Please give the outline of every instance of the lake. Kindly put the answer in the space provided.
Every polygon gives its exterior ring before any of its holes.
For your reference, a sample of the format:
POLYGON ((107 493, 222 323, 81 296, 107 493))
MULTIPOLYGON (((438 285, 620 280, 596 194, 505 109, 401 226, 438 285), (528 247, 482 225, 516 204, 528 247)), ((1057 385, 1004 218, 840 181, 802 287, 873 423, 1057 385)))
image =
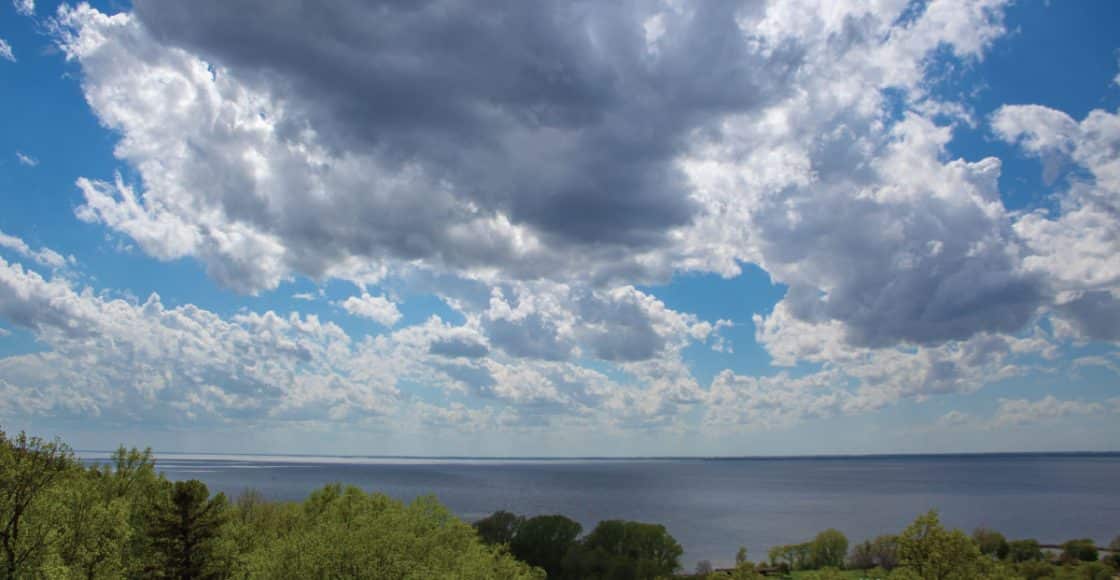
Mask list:
MULTIPOLYGON (((731 563, 739 546, 747 546, 751 560, 763 559, 770 546, 805 541, 828 526, 842 530, 852 543, 884 533, 896 533, 921 512, 933 507, 941 511, 943 523, 970 531, 981 524, 999 530, 1011 539, 1032 537, 1051 544, 1075 537, 1090 537, 1104 544, 1120 533, 1120 454, 1029 454, 714 459, 451 459, 157 454, 157 467, 173 480, 198 479, 233 498, 244 489, 255 488, 271 499, 296 500, 328 482, 343 482, 405 500, 432 493, 462 518, 472 521, 500 509, 527 515, 560 513, 579 521, 587 532, 602 519, 627 519, 664 524, 685 549, 684 568, 690 571, 700 559, 722 566, 731 563)), ((78 453, 87 461, 98 461, 105 453, 78 453)))

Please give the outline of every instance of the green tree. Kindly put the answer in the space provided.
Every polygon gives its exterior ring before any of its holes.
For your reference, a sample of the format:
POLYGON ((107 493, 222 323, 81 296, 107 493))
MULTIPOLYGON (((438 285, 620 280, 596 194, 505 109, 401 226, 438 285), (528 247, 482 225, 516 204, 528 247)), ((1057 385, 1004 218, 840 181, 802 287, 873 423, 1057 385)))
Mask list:
POLYGON ((1004 559, 1008 556, 1010 547, 1005 537, 997 531, 984 527, 979 527, 974 530, 972 537, 976 543, 981 553, 996 559, 1000 560, 1004 559))
POLYGON ((650 579, 670 576, 680 567, 679 560, 684 550, 662 525, 619 520, 607 520, 599 523, 581 543, 580 550, 583 556, 578 570, 569 568, 565 572, 569 577, 615 579, 650 579))
POLYGON ((165 500, 154 506, 150 513, 149 530, 158 559, 158 569, 149 571, 167 577, 181 580, 219 578, 229 573, 216 556, 216 546, 221 529, 227 518, 227 502, 223 493, 211 498, 206 485, 198 480, 176 481, 169 489, 165 500))
POLYGON ((36 437, 29 437, 22 432, 11 440, 0 429, 0 555, 4 559, 0 564, 0 578, 20 578, 37 576, 47 566, 55 548, 61 517, 58 513, 57 484, 74 473, 78 468, 69 447, 58 441, 48 442, 36 437))
POLYGON ((810 558, 815 568, 823 568, 827 567, 838 568, 842 567, 848 550, 848 540, 842 532, 831 528, 819 533, 810 544, 810 558))
POLYGON ((768 551, 768 557, 772 566, 786 570, 801 570, 806 569, 812 566, 811 553, 811 543, 805 543, 775 546, 768 551))
POLYGON ((72 575, 89 579, 98 578, 116 578, 125 575, 128 558, 127 544, 133 532, 129 522, 130 503, 127 498, 118 497, 113 494, 109 483, 98 468, 94 467, 87 471, 79 471, 67 478, 56 497, 60 519, 57 530, 59 554, 63 564, 69 569, 72 575))
POLYGON ((1093 539, 1083 538, 1066 541, 1062 545, 1062 550, 1061 559, 1065 562, 1094 562, 1098 560, 1099 554, 1093 539))
POLYGON ((540 515, 525 520, 519 527, 518 531, 510 545, 510 551, 517 559, 545 570, 550 578, 557 578, 562 576, 564 560, 569 550, 575 543, 582 529, 581 524, 561 515, 540 515))
POLYGON ((1013 562, 1022 562, 1042 560, 1044 556, 1038 541, 1034 539, 1025 539, 1021 540, 1014 540, 1009 543, 1008 559, 1013 562))
POLYGON ((1025 560, 1015 565, 1015 569, 1018 575, 1027 580, 1038 580, 1046 578, 1053 578, 1056 572, 1054 566, 1047 562, 1038 559, 1036 560, 1025 560))
POLYGON ((924 580, 970 580, 983 577, 985 573, 984 559, 976 545, 969 537, 959 530, 947 530, 941 526, 937 512, 932 510, 918 518, 900 534, 898 541, 898 550, 900 565, 924 580))
POLYGON ((500 510, 474 523, 474 527, 478 533, 480 538, 484 543, 492 545, 497 544, 509 545, 513 540, 525 519, 524 517, 505 511, 500 510))
POLYGON ((1114 567, 1120 569, 1120 534, 1110 541, 1108 548, 1111 553, 1110 559, 1114 567))
POLYGON ((394 579, 452 578, 466 580, 500 579, 527 580, 543 578, 543 573, 515 560, 503 548, 484 546, 471 526, 459 520, 433 498, 423 496, 406 505, 381 494, 367 494, 353 486, 344 487, 334 484, 316 491, 300 506, 280 506, 274 511, 258 510, 253 499, 246 500, 246 519, 239 524, 253 529, 258 526, 268 538, 247 555, 247 575, 254 578, 278 579, 301 578, 394 579))

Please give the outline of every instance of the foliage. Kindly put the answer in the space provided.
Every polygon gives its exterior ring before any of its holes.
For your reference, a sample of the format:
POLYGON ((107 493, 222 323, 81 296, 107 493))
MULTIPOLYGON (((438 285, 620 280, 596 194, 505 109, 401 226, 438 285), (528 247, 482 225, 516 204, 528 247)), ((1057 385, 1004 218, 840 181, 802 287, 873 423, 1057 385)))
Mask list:
POLYGON ((619 520, 607 520, 599 523, 596 527, 579 545, 573 558, 569 559, 566 573, 568 577, 612 579, 650 579, 668 576, 680 567, 679 560, 684 550, 662 525, 619 520))
POLYGON ((541 574, 514 560, 505 551, 482 545, 471 527, 455 517, 433 498, 422 497, 407 505, 380 494, 367 494, 356 487, 333 484, 314 492, 300 509, 263 513, 255 507, 257 521, 281 523, 284 533, 261 545, 248 556, 247 569, 250 577, 277 578, 506 578, 517 579, 540 578, 541 574))
POLYGON ((854 546, 849 557, 848 568, 861 569, 882 568, 889 571, 898 565, 897 544, 897 536, 891 535, 881 535, 872 540, 865 541, 854 546))
POLYGON ((1033 539, 1025 539, 1023 540, 1016 540, 1009 542, 1009 546, 1008 559, 1013 562, 1022 562, 1042 560, 1044 556, 1038 541, 1033 539))
POLYGON ((986 555, 998 560, 1005 559, 1009 553, 1010 547, 1005 537, 997 531, 985 527, 975 528, 972 536, 982 554, 986 555))
POLYGON ((218 556, 219 535, 226 520, 228 503, 223 493, 211 498, 206 485, 197 479, 169 484, 162 499, 150 508, 148 532, 156 555, 152 568, 146 571, 152 575, 173 578, 192 578, 203 579, 220 578, 226 575, 228 567, 218 556))
POLYGON ((925 580, 969 580, 982 577, 986 571, 984 559, 976 545, 969 537, 959 530, 950 531, 941 526, 937 512, 932 510, 918 518, 900 534, 898 541, 898 550, 900 565, 925 580))
POLYGON ((518 559, 529 564, 544 569, 550 578, 562 577, 565 558, 579 536, 582 526, 577 522, 561 515, 542 515, 527 519, 520 526, 510 545, 510 551, 518 559))
POLYGON ((839 568, 843 566, 848 547, 848 541, 845 535, 839 531, 831 528, 819 533, 810 544, 810 558, 815 568, 839 568))
POLYGON ((1067 541, 1062 544, 1062 552, 1061 559, 1065 562, 1094 562, 1098 560, 1099 553, 1093 540, 1085 538, 1083 539, 1075 539, 1067 541))
POLYGON ((506 511, 496 511, 491 515, 474 523, 475 528, 483 542, 490 545, 499 544, 509 545, 524 522, 525 518, 506 511))
POLYGON ((49 442, 21 433, 9 441, 4 431, 0 431, 0 524, 0 578, 17 578, 31 575, 29 571, 47 569, 62 563, 53 561, 51 547, 59 540, 59 531, 54 523, 64 519, 59 499, 60 491, 57 484, 72 476, 77 468, 70 449, 60 442, 49 442))
POLYGON ((805 543, 775 546, 768 551, 768 558, 773 566, 782 568, 783 567, 788 570, 800 570, 810 568, 812 563, 811 556, 811 543, 807 542, 805 543))

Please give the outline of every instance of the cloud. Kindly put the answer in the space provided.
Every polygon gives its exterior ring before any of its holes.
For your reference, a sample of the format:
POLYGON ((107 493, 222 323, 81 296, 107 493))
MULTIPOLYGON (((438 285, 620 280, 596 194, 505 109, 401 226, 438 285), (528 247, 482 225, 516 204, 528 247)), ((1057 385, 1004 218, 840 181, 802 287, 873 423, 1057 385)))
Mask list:
POLYGON ((20 238, 6 234, 0 230, 0 247, 12 251, 21 256, 32 260, 40 265, 56 269, 64 268, 73 261, 72 257, 68 259, 57 252, 49 248, 41 248, 37 250, 33 250, 25 241, 20 238))
POLYGON ((35 11, 35 0, 13 0, 13 6, 19 14, 26 16, 32 16, 35 11))
POLYGON ((13 50, 10 44, 4 39, 0 37, 0 58, 7 60, 11 62, 16 62, 16 58, 14 55, 13 50))
MULTIPOLYGON (((493 6, 483 18, 458 1, 403 7, 394 3, 339 2, 314 15, 283 4, 140 0, 133 12, 107 15, 85 5, 63 8, 51 26, 59 45, 80 70, 81 87, 95 116, 120 137, 114 153, 130 171, 80 178, 78 218, 103 225, 157 259, 196 258, 215 281, 242 293, 262 292, 298 276, 386 287, 424 285, 466 320, 456 327, 436 318, 401 329, 398 306, 383 296, 350 296, 338 306, 394 330, 333 348, 355 359, 348 365, 324 354, 318 375, 275 364, 322 389, 305 404, 264 408, 275 418, 334 417, 404 404, 413 420, 462 427, 598 422, 617 428, 678 428, 688 415, 710 425, 778 426, 809 418, 870 412, 901 400, 967 392, 1032 371, 1032 361, 1053 359, 1062 340, 1117 340, 1117 187, 1115 115, 1096 110, 1081 121, 1045 107, 1004 107, 989 119, 995 135, 1042 159, 1046 180, 1060 184, 1059 212, 1011 212, 999 198, 1000 159, 953 159, 949 148, 956 126, 981 119, 966 103, 943 99, 932 89, 945 70, 980 59, 1005 32, 1002 0, 854 3, 820 1, 667 3, 511 2, 493 6), (720 330, 731 324, 673 310, 641 288, 689 271, 738 276, 744 263, 757 264, 789 291, 771 311, 754 316, 757 339, 780 369, 775 376, 751 377, 725 370, 706 386, 697 381, 681 353, 692 344, 728 349, 720 330), (378 395, 366 405, 351 400, 365 379, 390 389, 403 380, 483 401, 441 406, 378 395)), ((246 403, 216 382, 183 385, 182 390, 219 416, 246 403)), ((33 314, 14 306, 11 311, 43 334, 63 323, 36 327, 33 314)), ((38 409, 52 399, 44 394, 25 403, 38 409)))
POLYGON ((364 292, 359 296, 351 296, 338 304, 350 314, 372 320, 386 327, 392 327, 399 321, 402 316, 395 303, 382 296, 373 296, 364 292))
POLYGON ((46 279, 34 272, 0 259, 0 316, 34 332, 38 341, 49 348, 45 352, 0 358, 0 412, 8 416, 26 413, 81 417, 99 416, 108 421, 187 423, 203 424, 233 420, 263 421, 280 417, 318 419, 349 413, 357 419, 392 412, 398 395, 392 380, 373 379, 376 367, 357 366, 363 351, 339 327, 310 316, 246 313, 227 319, 192 305, 167 308, 156 294, 140 304, 74 289, 63 279, 46 279))
POLYGON ((17 150, 16 156, 19 163, 25 166, 34 167, 38 165, 39 161, 35 158, 18 151, 17 150))
POLYGON ((939 425, 951 427, 956 427, 966 425, 972 422, 972 417, 967 413, 957 410, 951 410, 943 415, 938 421, 939 425))
POLYGON ((1108 409, 1100 403, 1058 399, 1051 394, 1037 400, 1001 398, 998 402, 998 407, 991 421, 991 426, 995 428, 1028 424, 1053 420, 1072 415, 1087 415, 1103 413, 1108 409))
POLYGON ((1120 145, 1120 115, 1100 110, 1091 111, 1080 123, 1059 111, 1036 105, 1002 107, 993 114, 992 126, 996 136, 1043 160, 1044 167, 1056 174, 1069 166, 1084 168, 1086 175, 1069 174, 1067 188, 1058 198, 1060 212, 1056 216, 1043 209, 1029 213, 1014 223, 1014 229, 1025 245, 1023 268, 1044 278, 1052 295, 1055 308, 1072 334, 1087 339, 1118 341, 1120 336, 1117 326, 1120 321, 1120 218, 1120 161, 1114 153, 1120 145))

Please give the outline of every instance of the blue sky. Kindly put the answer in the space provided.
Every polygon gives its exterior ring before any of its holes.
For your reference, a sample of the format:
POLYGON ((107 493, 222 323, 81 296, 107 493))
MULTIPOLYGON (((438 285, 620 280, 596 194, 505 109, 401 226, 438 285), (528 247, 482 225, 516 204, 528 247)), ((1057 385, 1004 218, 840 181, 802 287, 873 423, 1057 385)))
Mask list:
POLYGON ((190 12, 163 0, 73 5, 17 0, 0 8, 0 362, 0 426, 63 436, 80 449, 149 444, 159 450, 458 455, 737 455, 1082 449, 1114 450, 1120 438, 1120 260, 1120 60, 1116 5, 1107 2, 893 1, 878 4, 795 1, 693 5, 671 2, 496 6, 483 16, 462 2, 426 5, 408 13, 349 2, 313 15, 269 9, 257 2, 203 2, 190 12))

